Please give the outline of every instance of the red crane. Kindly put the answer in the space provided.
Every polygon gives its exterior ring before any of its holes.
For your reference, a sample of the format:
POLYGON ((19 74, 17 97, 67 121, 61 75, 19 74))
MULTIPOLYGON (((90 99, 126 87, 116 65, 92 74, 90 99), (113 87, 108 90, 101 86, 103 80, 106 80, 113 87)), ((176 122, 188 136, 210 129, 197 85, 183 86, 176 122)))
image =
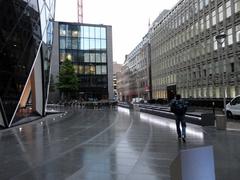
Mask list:
POLYGON ((77 7, 78 19, 78 23, 83 23, 83 0, 77 0, 77 7))

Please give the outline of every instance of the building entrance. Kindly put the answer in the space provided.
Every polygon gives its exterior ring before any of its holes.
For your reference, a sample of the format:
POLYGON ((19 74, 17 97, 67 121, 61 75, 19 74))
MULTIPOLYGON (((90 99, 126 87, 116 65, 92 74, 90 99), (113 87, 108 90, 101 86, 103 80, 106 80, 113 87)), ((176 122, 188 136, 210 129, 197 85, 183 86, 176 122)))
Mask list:
POLYGON ((167 86, 167 95, 168 101, 170 101, 175 97, 176 93, 176 85, 170 85, 172 86, 167 86))

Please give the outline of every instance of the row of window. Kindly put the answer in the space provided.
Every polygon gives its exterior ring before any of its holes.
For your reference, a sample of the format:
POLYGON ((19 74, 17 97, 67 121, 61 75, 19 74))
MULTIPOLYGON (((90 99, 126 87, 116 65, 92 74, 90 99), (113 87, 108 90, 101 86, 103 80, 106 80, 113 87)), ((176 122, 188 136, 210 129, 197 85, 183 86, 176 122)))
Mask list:
POLYGON ((107 73, 107 66, 105 65, 93 65, 95 64, 89 65, 79 65, 75 64, 73 65, 74 67, 75 73, 81 75, 106 75, 107 73))
MULTIPOLYGON (((178 6, 174 9, 173 10, 170 15, 168 15, 166 19, 155 27, 156 28, 160 25, 166 27, 165 30, 170 29, 176 29, 182 24, 189 20, 189 18, 193 16, 203 9, 203 7, 208 5, 209 4, 209 0, 194 0, 196 1, 189 0, 185 0, 178 6)), ((216 25, 217 21, 217 14, 218 16, 218 22, 222 22, 224 18, 224 13, 226 18, 230 17, 232 14, 232 5, 233 7, 233 11, 236 13, 240 12, 240 0, 235 0, 233 1, 233 5, 231 4, 231 0, 227 0, 229 1, 225 1, 225 3, 219 6, 218 6, 217 10, 212 10, 210 14, 211 16, 212 21, 212 25, 216 25)), ((209 28, 210 24, 210 16, 206 15, 204 19, 200 19, 199 23, 205 21, 206 23, 206 28, 209 28)), ((215 7, 214 3, 212 7, 215 7)), ((213 1, 215 0, 210 0, 213 1)))
MULTIPOLYGON (((153 42, 153 46, 161 43, 161 47, 159 44, 159 50, 158 50, 156 55, 162 55, 166 53, 169 53, 169 51, 173 50, 175 47, 180 46, 183 48, 184 46, 181 45, 189 40, 190 40, 190 35, 191 33, 187 31, 184 32, 170 39, 169 38, 167 42, 163 43, 159 42, 158 43, 156 39, 154 43, 153 42)), ((198 56, 201 54, 209 53, 212 50, 216 50, 218 49, 218 45, 216 40, 215 37, 217 35, 213 35, 213 37, 211 40, 209 36, 206 40, 198 42, 195 43, 195 47, 192 47, 192 49, 196 48, 195 49, 193 53, 193 58, 198 56), (196 49, 196 53, 195 51, 196 49)), ((236 42, 236 43, 240 42, 240 25, 236 25, 227 29, 225 33, 227 36, 226 40, 225 41, 222 45, 224 48, 225 44, 230 45, 231 45, 236 42)), ((189 54, 189 52, 186 53, 189 54)), ((225 32, 220 32, 223 33, 225 32)))
POLYGON ((60 37, 60 49, 71 49, 88 50, 106 50, 107 43, 105 39, 101 39, 83 38, 78 38, 64 37, 60 37))
POLYGON ((59 32, 60 36, 74 37, 91 38, 102 39, 106 39, 106 27, 87 26, 84 25, 64 24, 60 24, 59 29, 60 30, 59 32))
POLYGON ((81 63, 82 62, 87 63, 91 62, 92 63, 107 63, 107 59, 105 51, 104 53, 97 53, 82 52, 78 51, 60 50, 60 62, 62 62, 67 59, 73 62, 77 62, 81 63))
MULTIPOLYGON (((208 87, 196 88, 180 89, 176 90, 182 95, 183 98, 192 98, 190 97, 197 98, 219 98, 223 96, 221 94, 223 90, 221 87, 215 86, 217 87, 210 86, 208 87)), ((235 86, 229 86, 227 89, 226 97, 228 98, 232 98, 236 96, 236 95, 240 93, 240 85, 239 87, 235 86)), ((154 91, 153 93, 153 97, 154 99, 163 98, 167 98, 167 92, 164 90, 160 91, 154 91)))

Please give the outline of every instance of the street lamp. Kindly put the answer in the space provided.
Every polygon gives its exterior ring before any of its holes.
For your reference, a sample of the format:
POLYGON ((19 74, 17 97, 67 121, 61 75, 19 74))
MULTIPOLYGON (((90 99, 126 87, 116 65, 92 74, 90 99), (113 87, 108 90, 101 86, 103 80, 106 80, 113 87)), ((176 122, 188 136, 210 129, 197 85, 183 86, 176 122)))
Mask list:
MULTIPOLYGON (((225 116, 226 114, 226 92, 225 81, 224 68, 224 64, 223 64, 222 81, 223 81, 222 85, 223 89, 223 95, 224 111, 225 116)), ((222 49, 222 46, 224 43, 227 36, 227 35, 223 33, 224 34, 220 34, 215 37, 215 38, 218 43, 219 46, 220 44, 222 49)), ((220 53, 220 62, 223 61, 223 53, 221 48, 220 53)))
POLYGON ((95 73, 95 66, 92 64, 91 63, 89 67, 90 75, 90 83, 91 91, 91 95, 92 97, 90 98, 93 98, 93 90, 94 92, 92 81, 92 77, 95 73))

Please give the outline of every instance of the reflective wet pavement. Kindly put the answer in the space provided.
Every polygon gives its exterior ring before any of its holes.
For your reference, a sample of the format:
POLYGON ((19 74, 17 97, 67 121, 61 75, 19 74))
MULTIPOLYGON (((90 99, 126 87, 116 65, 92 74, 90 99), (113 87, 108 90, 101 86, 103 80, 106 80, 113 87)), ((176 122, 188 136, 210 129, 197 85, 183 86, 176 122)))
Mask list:
POLYGON ((90 110, 76 109, 63 115, 52 115, 47 117, 42 120, 0 132, 0 140, 1 144, 0 151, 1 164, 0 173, 0 179, 41 180, 45 179, 50 180, 60 179, 73 180, 77 179, 86 180, 159 180, 170 180, 170 171, 169 166, 181 149, 186 149, 208 145, 213 145, 214 149, 216 176, 218 180, 234 180, 239 179, 240 173, 240 131, 218 131, 213 127, 207 127, 203 128, 199 126, 187 124, 187 144, 179 143, 176 138, 175 121, 147 114, 134 112, 120 107, 116 110, 90 110))

